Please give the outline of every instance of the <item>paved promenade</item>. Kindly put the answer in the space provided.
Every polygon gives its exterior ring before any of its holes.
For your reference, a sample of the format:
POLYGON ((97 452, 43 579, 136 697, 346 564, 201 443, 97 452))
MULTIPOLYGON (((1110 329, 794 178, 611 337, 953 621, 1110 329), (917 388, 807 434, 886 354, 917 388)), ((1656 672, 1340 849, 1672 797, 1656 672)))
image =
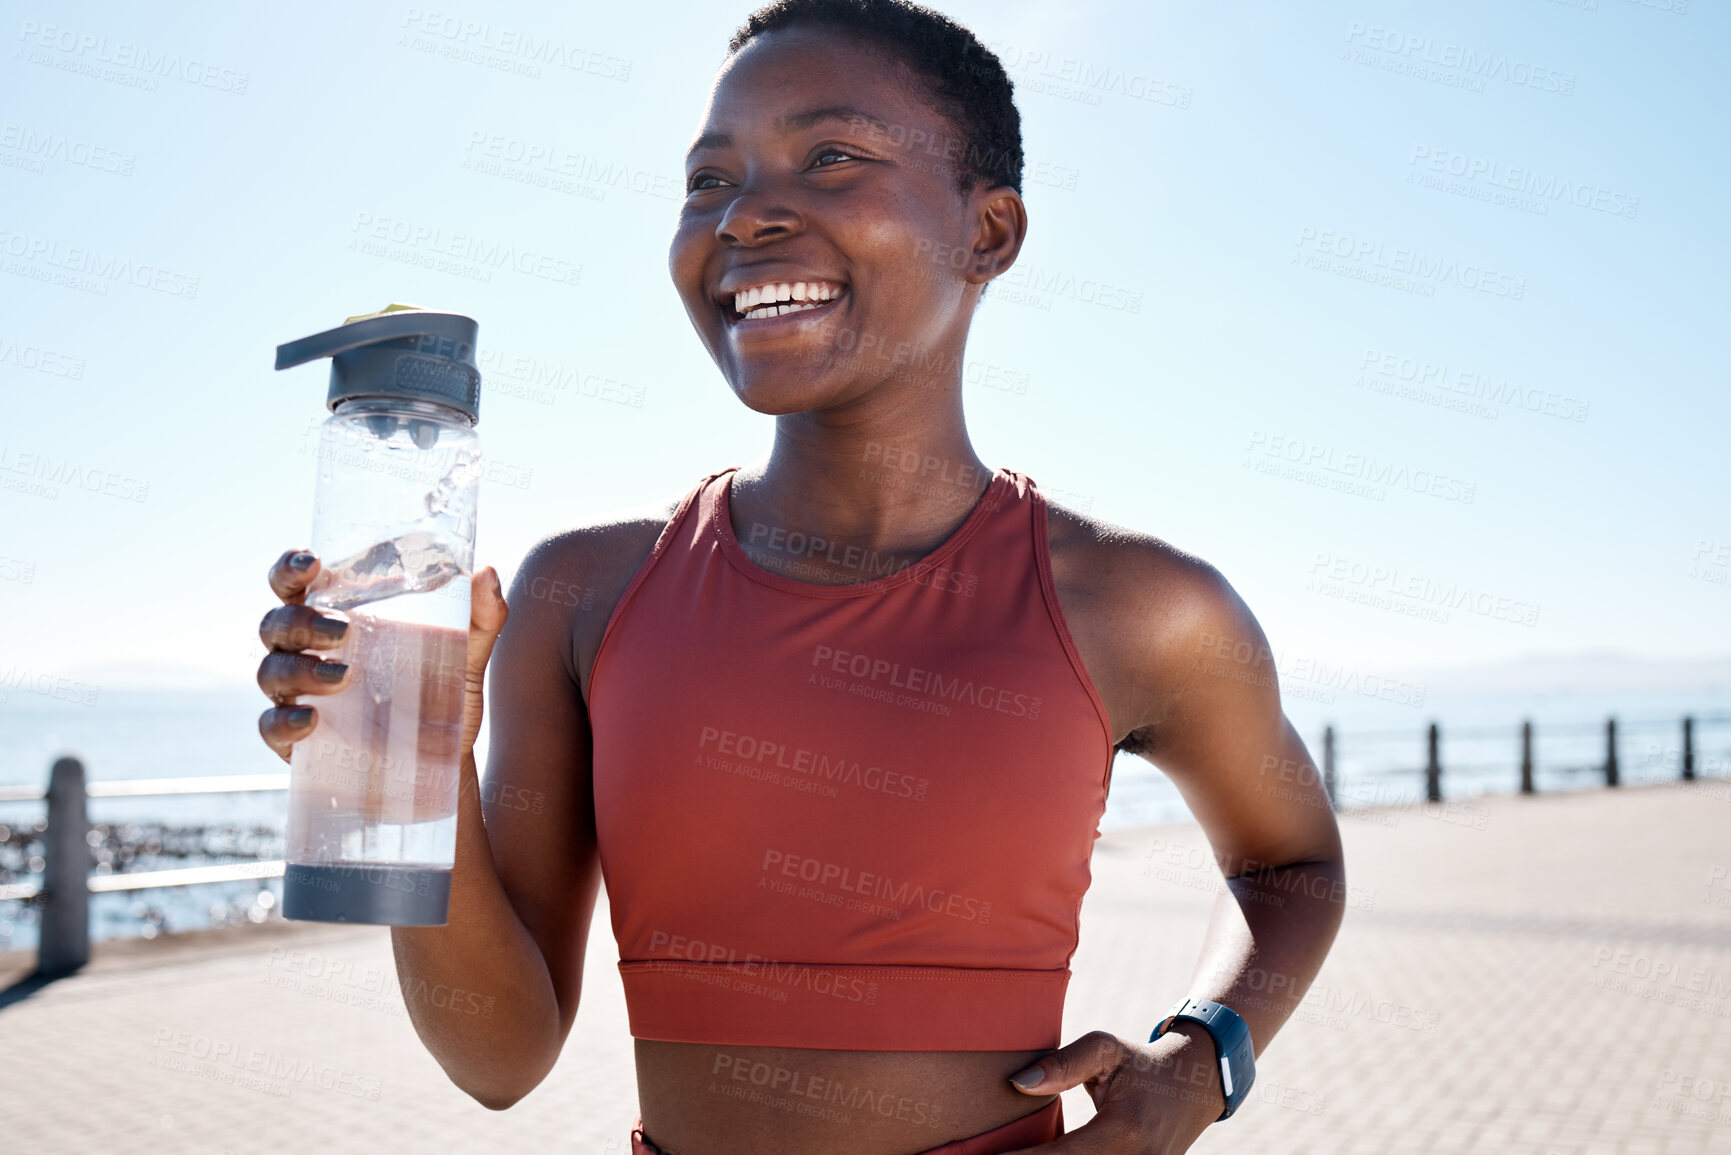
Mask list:
MULTIPOLYGON (((1365 811, 1343 817, 1352 894, 1343 933, 1309 1000, 1264 1055, 1254 1101, 1193 1148, 1204 1155, 1480 1152, 1510 1155, 1731 1152, 1731 783, 1721 782, 1365 811)), ((632 1052, 604 904, 592 940, 584 1002, 561 1062, 540 1089, 506 1113, 490 1113, 453 1088, 413 1034, 396 991, 386 931, 280 923, 148 942, 100 945, 89 968, 0 1011, 0 1041, 11 1062, 5 1127, 10 1149, 35 1152, 542 1152, 621 1153, 635 1110, 632 1052), (247 1069, 222 1057, 257 1050, 303 1078, 248 1081, 247 1069)), ((1101 839, 1067 1006, 1065 1041, 1095 1027, 1139 1039, 1183 989, 1217 880, 1198 829, 1181 826, 1118 833, 1101 839)), ((1085 1092, 1064 1096, 1071 1130, 1093 1114, 1085 1092)), ((26 960, 0 954, 0 987, 17 978, 26 960)))

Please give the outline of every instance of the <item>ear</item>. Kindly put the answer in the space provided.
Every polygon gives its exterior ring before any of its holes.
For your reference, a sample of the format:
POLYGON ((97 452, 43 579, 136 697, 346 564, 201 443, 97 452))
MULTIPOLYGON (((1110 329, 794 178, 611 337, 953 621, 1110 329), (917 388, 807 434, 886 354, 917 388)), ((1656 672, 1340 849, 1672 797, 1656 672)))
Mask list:
POLYGON ((984 284, 1005 272, 1013 265, 1027 232, 1028 222, 1026 207, 1020 195, 1007 185, 978 188, 971 195, 976 222, 972 261, 969 266, 966 279, 973 284, 984 284))

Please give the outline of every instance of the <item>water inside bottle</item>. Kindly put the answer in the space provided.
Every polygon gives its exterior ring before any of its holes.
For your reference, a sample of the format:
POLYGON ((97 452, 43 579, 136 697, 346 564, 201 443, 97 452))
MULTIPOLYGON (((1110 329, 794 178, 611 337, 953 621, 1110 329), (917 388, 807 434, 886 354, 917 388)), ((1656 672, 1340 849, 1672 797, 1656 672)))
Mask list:
POLYGON ((351 626, 342 647, 330 657, 350 664, 350 684, 337 694, 305 697, 318 711, 317 727, 293 749, 288 854, 289 862, 340 869, 353 864, 403 865, 448 870, 453 859, 460 765, 462 708, 467 658, 468 585, 454 550, 437 535, 417 530, 377 544, 329 565, 309 592, 308 604, 346 611, 351 626))
POLYGON ((375 545, 324 568, 307 595, 307 603, 316 607, 344 610, 406 594, 430 592, 465 574, 453 545, 436 534, 417 530, 375 545))

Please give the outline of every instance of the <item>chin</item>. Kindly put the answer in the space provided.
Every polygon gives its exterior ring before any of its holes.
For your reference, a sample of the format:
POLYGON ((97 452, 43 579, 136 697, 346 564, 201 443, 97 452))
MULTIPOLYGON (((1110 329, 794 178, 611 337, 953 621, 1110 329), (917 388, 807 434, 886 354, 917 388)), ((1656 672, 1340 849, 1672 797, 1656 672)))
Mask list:
POLYGON ((728 374, 729 384, 737 398, 753 411, 771 416, 780 416, 808 412, 833 406, 851 399, 859 390, 857 386, 852 389, 825 381, 812 371, 744 372, 737 370, 728 374))

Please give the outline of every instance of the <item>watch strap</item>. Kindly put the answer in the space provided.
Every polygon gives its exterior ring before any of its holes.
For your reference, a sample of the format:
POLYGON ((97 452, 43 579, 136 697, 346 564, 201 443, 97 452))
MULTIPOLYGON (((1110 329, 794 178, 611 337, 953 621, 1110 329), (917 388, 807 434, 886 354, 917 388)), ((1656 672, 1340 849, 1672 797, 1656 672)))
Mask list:
POLYGON ((1207 1030, 1216 1048, 1225 1108, 1216 1121, 1228 1119, 1247 1097, 1255 1078, 1254 1047, 1248 1026, 1238 1014, 1223 1004, 1207 1000, 1186 998, 1180 1000, 1154 1030, 1149 1041, 1153 1042, 1168 1030, 1174 1021, 1181 1019, 1197 1022, 1207 1030))

